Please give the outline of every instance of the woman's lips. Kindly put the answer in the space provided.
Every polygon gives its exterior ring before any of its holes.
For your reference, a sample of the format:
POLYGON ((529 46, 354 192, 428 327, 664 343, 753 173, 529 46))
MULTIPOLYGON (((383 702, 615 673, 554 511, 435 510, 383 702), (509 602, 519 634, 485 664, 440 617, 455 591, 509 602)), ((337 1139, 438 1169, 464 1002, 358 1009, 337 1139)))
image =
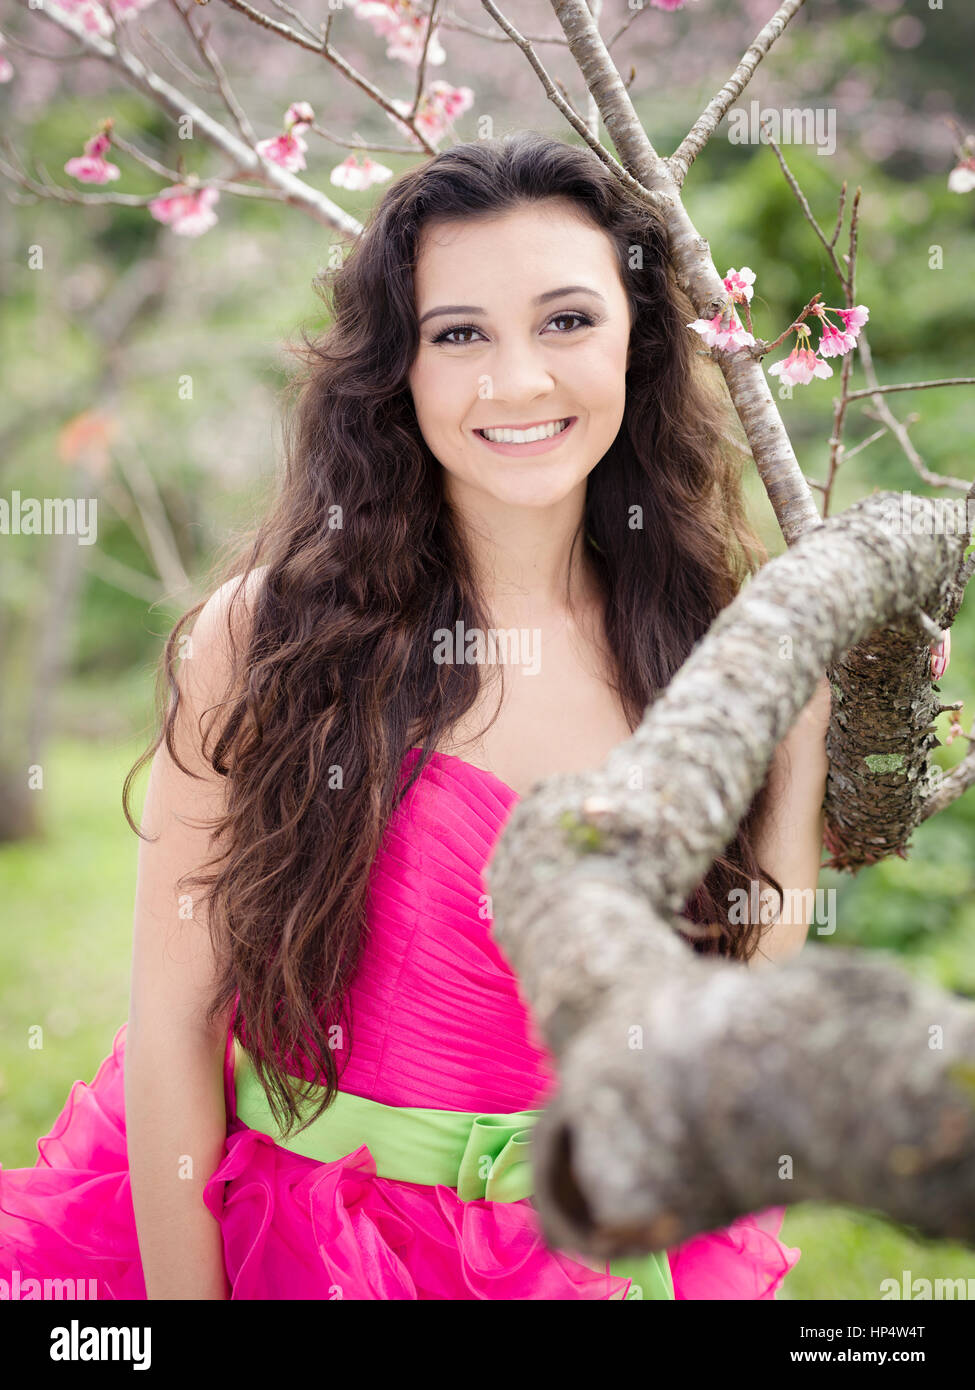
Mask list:
POLYGON ((568 417, 570 422, 565 429, 549 437, 528 443, 519 444, 513 443, 501 443, 489 440, 475 429, 474 434, 486 447, 500 454, 516 457, 531 456, 548 452, 557 446, 570 435, 578 417, 568 417))

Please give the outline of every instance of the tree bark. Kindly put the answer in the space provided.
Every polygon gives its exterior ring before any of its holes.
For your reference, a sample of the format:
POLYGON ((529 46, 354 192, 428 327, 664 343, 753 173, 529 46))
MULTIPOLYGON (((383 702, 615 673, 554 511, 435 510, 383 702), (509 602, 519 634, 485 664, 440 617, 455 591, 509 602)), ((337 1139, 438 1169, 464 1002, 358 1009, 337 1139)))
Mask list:
MULTIPOLYGON (((917 605, 935 611, 953 582, 964 536, 887 534, 880 517, 887 494, 877 494, 824 523, 764 567, 720 615, 629 740, 613 750, 601 772, 551 777, 513 809, 487 871, 496 938, 512 965, 558 1065, 560 1088, 533 1131, 535 1200, 547 1237, 554 1245, 604 1257, 662 1248, 769 1205, 819 1197, 869 1206, 930 1236, 972 1239, 975 1226, 975 1008, 864 952, 831 948, 759 973, 695 954, 677 934, 689 925, 677 915, 734 832, 782 740, 826 668, 878 629, 900 642, 917 605), (783 660, 779 638, 794 635, 793 657, 783 660)), ((933 512, 931 499, 914 498, 912 513, 933 512)))

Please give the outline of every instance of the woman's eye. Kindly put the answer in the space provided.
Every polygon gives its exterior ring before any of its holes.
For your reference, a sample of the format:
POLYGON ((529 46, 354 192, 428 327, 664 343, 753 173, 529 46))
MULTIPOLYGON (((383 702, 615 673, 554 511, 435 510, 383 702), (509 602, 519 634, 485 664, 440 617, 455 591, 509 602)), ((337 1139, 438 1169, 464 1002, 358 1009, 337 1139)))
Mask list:
MULTIPOLYGON (((433 344, 446 343, 450 345, 464 345, 471 340, 461 341, 452 336, 463 333, 474 333, 479 334, 480 330, 473 325, 467 324, 458 324, 447 327, 431 340, 433 344)), ((592 326, 593 321, 589 316, 576 311, 563 311, 550 318, 547 327, 564 320, 576 320, 576 326, 566 330, 559 330, 555 336, 562 336, 577 331, 579 326, 592 326)))
MULTIPOLYGON (((573 311, 565 311, 556 315, 549 323, 554 323, 560 320, 567 319, 574 319, 587 326, 591 326, 593 321, 589 316, 573 311)), ((577 331, 574 328, 570 331, 577 331)))
MULTIPOLYGON (((461 333, 474 333, 479 331, 471 325, 457 325, 444 330, 431 340, 435 344, 446 342, 451 342, 450 335, 461 333)), ((450 345, 464 345, 454 340, 450 345)))

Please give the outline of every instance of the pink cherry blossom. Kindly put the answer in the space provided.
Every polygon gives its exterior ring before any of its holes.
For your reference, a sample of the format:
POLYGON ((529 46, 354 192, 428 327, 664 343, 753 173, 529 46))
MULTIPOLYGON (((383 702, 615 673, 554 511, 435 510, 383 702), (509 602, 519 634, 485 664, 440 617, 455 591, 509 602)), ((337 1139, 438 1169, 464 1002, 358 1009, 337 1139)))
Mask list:
POLYGON ((724 285, 735 303, 751 302, 753 294, 752 287, 756 278, 755 272, 746 266, 739 271, 730 267, 724 278, 724 285))
POLYGON ((116 15, 121 19, 126 19, 139 12, 147 8, 155 0, 113 0, 116 15))
MULTIPOLYGON (((361 0, 354 7, 354 16, 369 23, 376 34, 389 40, 386 56, 391 59, 398 59, 416 68, 422 54, 425 35, 429 24, 429 17, 413 9, 408 0, 389 0, 388 4, 380 0, 361 0)), ((440 66, 447 58, 434 30, 427 48, 427 64, 440 66)))
POLYGON ((402 21, 399 6, 394 3, 385 3, 385 0, 360 0, 354 7, 354 16, 370 24, 377 35, 386 36, 397 33, 402 21))
MULTIPOLYGON (((94 0, 53 0, 55 6, 80 21, 86 30, 106 36, 111 35, 114 29, 113 21, 105 6, 94 0)), ((115 15, 120 20, 127 20, 148 7, 155 0, 114 0, 115 15)))
POLYGON ((257 142, 255 148, 258 153, 270 161, 293 172, 307 168, 304 155, 309 147, 295 127, 290 132, 257 142))
POLYGON ((823 357, 844 355, 856 346, 856 335, 851 332, 845 332, 837 328, 821 316, 821 336, 817 351, 823 357))
POLYGON ((859 335, 859 329, 869 320, 869 309, 863 305, 858 305, 851 309, 842 309, 830 310, 843 318, 846 331, 855 338, 859 335))
POLYGON ((212 209, 219 197, 218 191, 209 187, 190 189, 183 185, 174 185, 164 191, 148 205, 150 213, 157 221, 167 224, 174 233, 189 236, 198 236, 215 225, 217 218, 212 209))
POLYGON ((330 180, 333 184, 351 190, 367 189, 371 184, 384 182, 392 176, 392 170, 365 156, 361 165, 357 161, 355 154, 350 154, 348 158, 331 171, 330 180))
POLYGON ((64 172, 82 182, 100 184, 116 180, 120 177, 120 171, 118 167, 104 159, 104 153, 111 147, 108 135, 101 131, 84 143, 84 155, 69 159, 64 166, 64 172))
POLYGON ((97 184, 103 184, 120 178, 120 171, 118 166, 104 160, 82 156, 69 159, 64 166, 64 171, 81 182, 97 184))
POLYGON ((471 88, 465 87, 455 88, 443 81, 437 80, 431 84, 429 90, 430 100, 439 105, 448 121, 452 121, 472 106, 474 94, 471 88))
POLYGON ((951 643, 950 629, 944 631, 940 644, 931 644, 931 677, 935 680, 940 679, 947 671, 950 659, 951 643))
POLYGON ((650 5, 667 12, 673 12, 683 7, 685 0, 650 0, 650 5))
MULTIPOLYGON (((400 60, 417 69, 423 52, 423 47, 428 24, 427 17, 418 15, 411 21, 400 25, 392 41, 387 48, 387 58, 400 60)), ((446 61, 446 54, 434 31, 427 46, 426 61, 429 66, 440 66, 446 61)))
MULTIPOLYGON (((11 80, 14 75, 14 70, 8 59, 2 54, 0 54, 0 83, 5 83, 11 80)), ((0 34, 0 49, 6 45, 6 41, 2 34, 0 34)))
POLYGON ((729 319, 726 307, 717 313, 711 320, 698 319, 686 325, 700 334, 708 346, 728 350, 733 350, 743 346, 754 344, 755 340, 752 334, 746 331, 733 311, 729 319), (722 327, 723 317, 726 321, 722 327))
POLYGON ((286 111, 284 121, 286 131, 299 133, 310 126, 314 119, 314 111, 308 102, 294 102, 286 111))
POLYGON ((825 378, 833 375, 833 369, 810 349, 797 344, 787 358, 777 362, 768 368, 768 375, 781 375, 782 382, 790 385, 807 384, 815 377, 825 378))
POLYGON ((81 22, 83 28, 92 33, 96 33, 102 37, 110 37, 114 31, 114 24, 106 10, 94 0, 49 0, 57 8, 81 22))
POLYGON ((975 190, 975 156, 962 160, 949 173, 947 185, 949 190, 961 194, 975 190))
MULTIPOLYGON (((434 147, 444 135, 454 119, 472 106, 474 97, 473 90, 467 87, 454 88, 449 83, 439 80, 432 83, 424 93, 417 111, 416 124, 434 147)), ((394 116, 387 112, 388 116, 413 144, 418 143, 417 136, 394 116)), ((394 99, 392 105, 402 114, 408 114, 411 108, 409 103, 394 99)))

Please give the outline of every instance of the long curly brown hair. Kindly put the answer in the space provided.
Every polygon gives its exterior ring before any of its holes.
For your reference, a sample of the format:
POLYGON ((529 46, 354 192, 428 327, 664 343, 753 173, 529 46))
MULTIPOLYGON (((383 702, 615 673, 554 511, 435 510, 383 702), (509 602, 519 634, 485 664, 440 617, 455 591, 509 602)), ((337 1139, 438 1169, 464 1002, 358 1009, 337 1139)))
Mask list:
MULTIPOLYGON (((206 1020, 224 1015, 253 1060, 275 1116, 287 1130, 322 1113, 338 1089, 333 1030, 363 947, 368 877, 390 816, 448 730, 474 704, 482 676, 476 664, 432 661, 434 630, 491 627, 460 526, 444 496, 443 469, 420 433, 407 380, 419 344, 413 278, 421 232, 427 221, 493 216, 543 198, 567 198, 612 240, 632 314, 625 411, 617 438, 589 475, 580 540, 606 594, 605 627, 620 701, 633 729, 712 622, 769 556, 747 521, 741 490, 741 463, 725 434, 734 415, 687 324, 696 312, 674 281, 663 225, 589 150, 527 131, 510 136, 456 145, 396 179, 336 268, 320 271, 314 286, 331 307, 331 327, 291 348, 304 367, 289 383, 298 403, 284 421, 285 459, 282 481, 265 518, 221 569, 220 584, 264 566, 245 641, 236 648, 219 738, 203 756, 226 781, 225 813, 213 826, 223 851, 181 883, 207 887, 208 921, 218 972, 206 1020), (425 749, 407 782, 400 778, 404 756, 417 743, 425 749), (304 1078, 325 1086, 309 1115, 304 1078), (626 524, 634 504, 642 508, 643 529, 626 524)), ((729 891, 754 879, 781 886, 757 864, 752 836, 769 791, 766 777, 732 841, 683 908, 693 949, 744 962, 758 947, 759 923, 728 924, 729 891)), ((157 675, 161 729, 125 778, 125 817, 132 780, 163 741, 182 769, 172 740, 180 694, 173 669, 183 629, 203 608, 203 599, 180 618, 167 640, 157 675)))

